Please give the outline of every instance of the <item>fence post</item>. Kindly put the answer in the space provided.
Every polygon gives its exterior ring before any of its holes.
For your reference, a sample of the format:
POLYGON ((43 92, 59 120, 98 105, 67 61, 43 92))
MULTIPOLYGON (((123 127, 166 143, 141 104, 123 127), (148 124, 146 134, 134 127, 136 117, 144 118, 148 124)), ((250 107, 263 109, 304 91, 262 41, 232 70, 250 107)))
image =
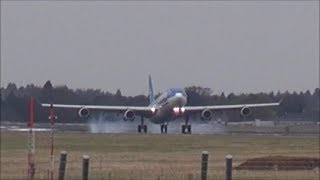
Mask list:
POLYGON ((58 180, 64 180, 66 168, 67 158, 67 152, 65 151, 61 151, 60 158, 59 171, 58 180))
POLYGON ((226 180, 232 180, 232 155, 226 155, 225 159, 226 157, 226 180))
POLYGON ((82 170, 82 180, 88 180, 89 168, 89 156, 87 155, 83 155, 83 159, 82 170))
POLYGON ((207 180, 207 176, 208 164, 208 153, 207 151, 203 151, 202 154, 201 170, 201 180, 207 180))

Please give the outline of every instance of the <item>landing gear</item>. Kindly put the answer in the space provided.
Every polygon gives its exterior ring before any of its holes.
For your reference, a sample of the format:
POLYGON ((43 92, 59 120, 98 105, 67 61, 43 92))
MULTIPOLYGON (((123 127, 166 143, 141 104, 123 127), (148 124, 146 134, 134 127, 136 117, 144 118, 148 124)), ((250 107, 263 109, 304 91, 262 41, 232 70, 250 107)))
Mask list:
POLYGON ((185 119, 185 123, 186 124, 182 125, 182 130, 181 128, 182 132, 181 130, 182 134, 191 134, 191 126, 192 125, 188 124, 189 118, 189 116, 186 116, 185 119))
POLYGON ((185 134, 191 134, 191 125, 182 125, 182 133, 185 134))
POLYGON ((167 124, 161 124, 160 128, 161 130, 162 135, 164 132, 166 135, 167 131, 167 124))
POLYGON ((141 125, 138 125, 138 132, 140 133, 145 132, 143 133, 147 133, 147 125, 144 125, 144 120, 142 115, 141 117, 141 125))
POLYGON ((144 132, 145 134, 147 131, 147 126, 145 125, 138 125, 138 132, 140 133, 144 132))

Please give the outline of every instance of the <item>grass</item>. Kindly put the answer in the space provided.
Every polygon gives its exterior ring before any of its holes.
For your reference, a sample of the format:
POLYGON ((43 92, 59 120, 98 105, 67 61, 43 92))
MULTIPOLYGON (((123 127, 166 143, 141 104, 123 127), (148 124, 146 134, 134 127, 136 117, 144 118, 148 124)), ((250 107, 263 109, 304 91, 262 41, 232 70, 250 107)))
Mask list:
MULTIPOLYGON (((224 179, 224 173, 225 155, 232 154, 234 158, 234 167, 249 158, 272 155, 297 156, 319 157, 319 136, 270 136, 232 135, 181 135, 141 134, 93 134, 81 132, 56 132, 54 137, 55 147, 54 153, 55 157, 55 174, 57 176, 60 151, 64 150, 68 151, 66 179, 81 179, 82 155, 86 154, 90 156, 90 179, 158 179, 159 176, 163 179, 186 179, 189 174, 193 174, 194 178, 199 180, 201 151, 209 151, 209 179, 224 179)), ((26 176, 27 162, 27 132, 8 132, 1 132, 1 179, 24 179, 26 176)), ((319 176, 319 170, 311 171, 234 171, 233 175, 234 179, 317 179, 319 176)), ((48 132, 36 132, 36 179, 47 179, 47 171, 49 167, 50 141, 48 132)))
POLYGON ((226 127, 226 131, 233 133, 237 132, 238 133, 246 133, 250 132, 261 133, 266 133, 273 134, 271 133, 285 134, 289 133, 290 134, 319 134, 320 132, 320 126, 318 125, 313 124, 301 125, 289 125, 281 124, 281 125, 266 127, 268 126, 263 126, 259 127, 251 125, 230 125, 226 127), (288 133, 286 129, 287 127, 289 128, 288 131, 288 133))

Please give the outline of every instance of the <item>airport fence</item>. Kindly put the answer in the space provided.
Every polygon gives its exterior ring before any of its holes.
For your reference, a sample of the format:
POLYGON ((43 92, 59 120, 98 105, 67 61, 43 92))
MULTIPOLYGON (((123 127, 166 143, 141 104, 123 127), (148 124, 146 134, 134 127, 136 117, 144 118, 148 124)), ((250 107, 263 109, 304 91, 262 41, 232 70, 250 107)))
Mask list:
MULTIPOLYGON (((55 145, 53 167, 50 161, 50 136, 48 132, 39 132, 36 137, 35 174, 35 179, 51 179, 49 171, 53 170, 53 179, 77 180, 84 179, 115 180, 191 180, 200 180, 206 178, 207 180, 220 179, 302 179, 319 179, 319 158, 313 158, 319 151, 319 137, 312 138, 298 137, 291 138, 284 135, 282 139, 277 136, 257 137, 247 136, 239 138, 235 136, 181 135, 171 135, 107 134, 93 134, 78 132, 58 133, 54 140, 55 145), (204 146, 208 147, 207 157, 200 150, 204 146), (260 150, 253 154, 248 145, 255 146, 251 149, 260 150), (90 156, 85 164, 84 155, 90 156), (307 140, 305 146, 300 145, 307 140), (294 157, 281 156, 286 154, 294 157), (66 148, 67 152, 60 152, 66 148), (283 145, 282 142, 291 142, 283 145), (200 140, 204 143, 196 143, 200 140), (279 146, 286 146, 285 149, 279 146), (107 145, 102 145, 103 141, 107 145)), ((5 136, 0 139, 6 143, 1 142, 1 179, 26 179, 27 169, 27 157, 25 132, 8 132, 0 134, 5 136)))
MULTIPOLYGON (((61 152, 60 157, 57 155, 54 159, 53 179, 64 180, 74 179, 75 180, 81 179, 86 180, 90 179, 109 180, 186 180, 208 180, 221 179, 225 180, 240 179, 313 179, 319 179, 319 161, 305 160, 295 160, 295 164, 289 164, 283 161, 277 160, 255 160, 254 162, 244 163, 235 156, 227 155, 223 158, 212 157, 208 152, 198 153, 198 161, 186 160, 179 162, 173 159, 156 162, 145 162, 149 160, 147 158, 140 162, 133 159, 125 161, 123 160, 111 162, 108 157, 95 155, 91 156, 87 155, 79 156, 78 153, 75 157, 72 152, 61 152)), ((51 179, 50 174, 51 168, 49 160, 40 159, 36 159, 36 167, 35 179, 51 179)), ((21 174, 16 172, 14 175, 6 176, 4 175, 2 179, 25 179, 26 169, 24 168, 21 174)), ((11 173, 5 171, 7 167, 11 167, 15 166, 22 168, 15 162, 7 162, 6 167, 2 167, 2 173, 11 173)))

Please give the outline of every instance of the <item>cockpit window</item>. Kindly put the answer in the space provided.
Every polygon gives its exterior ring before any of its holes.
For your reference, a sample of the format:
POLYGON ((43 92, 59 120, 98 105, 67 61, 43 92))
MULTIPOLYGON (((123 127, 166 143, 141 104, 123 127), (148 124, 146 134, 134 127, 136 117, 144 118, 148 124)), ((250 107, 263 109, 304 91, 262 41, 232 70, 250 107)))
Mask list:
POLYGON ((184 97, 185 96, 186 97, 187 96, 184 90, 185 89, 179 88, 172 88, 168 90, 167 93, 167 97, 172 97, 173 96, 177 93, 182 93, 184 97))

